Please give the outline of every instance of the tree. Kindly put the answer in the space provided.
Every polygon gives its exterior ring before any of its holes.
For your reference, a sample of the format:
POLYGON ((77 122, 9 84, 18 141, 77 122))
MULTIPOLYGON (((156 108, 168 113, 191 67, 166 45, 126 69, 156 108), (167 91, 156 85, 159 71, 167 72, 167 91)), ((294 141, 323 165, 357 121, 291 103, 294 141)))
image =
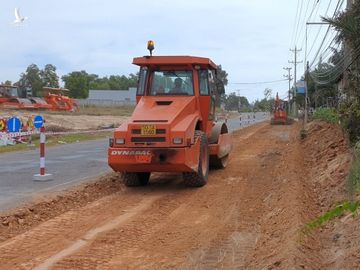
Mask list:
POLYGON ((70 96, 74 98, 87 98, 89 93, 89 88, 91 83, 97 75, 89 74, 85 71, 84 70, 80 71, 75 71, 63 76, 62 75, 62 79, 65 83, 65 88, 69 89, 70 91, 70 96))
POLYGON ((242 110, 240 111, 247 110, 248 110, 250 105, 246 97, 241 96, 237 96, 235 92, 233 92, 228 95, 224 95, 223 102, 225 106, 225 109, 231 111, 235 111, 242 110), (239 107, 240 104, 240 109, 239 107))
POLYGON ((224 70, 223 70, 221 65, 216 66, 218 67, 217 72, 217 77, 224 85, 225 87, 228 83, 228 78, 227 80, 228 73, 224 70))
POLYGON ((43 84, 40 75, 40 70, 36 64, 32 64, 27 67, 26 72, 20 75, 20 79, 18 83, 20 90, 21 91, 25 91, 27 87, 28 88, 32 88, 33 94, 35 96, 39 96, 42 90, 43 84))
POLYGON ((131 74, 127 77, 123 75, 122 76, 118 75, 110 75, 109 77, 105 77, 99 78, 98 76, 92 81, 90 85, 90 89, 99 90, 126 90, 130 88, 131 87, 137 87, 138 75, 131 74))
POLYGON ((275 99, 274 101, 274 98, 267 99, 265 98, 261 100, 256 100, 254 104, 254 111, 272 112, 271 111, 274 105, 275 99))
POLYGON ((223 98, 225 94, 225 87, 228 83, 227 75, 228 77, 228 75, 226 71, 222 69, 222 67, 223 66, 219 65, 217 67, 217 76, 215 79, 215 102, 216 106, 220 106, 223 98))
POLYGON ((268 88, 267 87, 264 91, 264 95, 266 100, 270 99, 272 94, 272 89, 268 88))
POLYGON ((227 97, 226 95, 225 105, 225 109, 229 111, 237 111, 239 108, 239 98, 234 91, 233 93, 230 93, 227 97))
MULTIPOLYGON (((360 1, 354 1, 351 8, 344 11, 334 18, 323 18, 324 21, 330 23, 338 32, 336 41, 341 44, 346 44, 346 46, 349 46, 351 53, 351 63, 347 63, 347 61, 339 62, 334 66, 340 70, 344 71, 347 69, 348 74, 349 78, 349 89, 344 89, 349 97, 354 97, 358 99, 360 98, 360 94, 358 90, 360 86, 360 51, 359 53, 360 45, 360 1), (344 66, 344 63, 350 64, 350 66, 344 66)), ((345 52, 341 52, 340 57, 341 56, 343 61, 350 56, 345 54, 345 52)))
POLYGON ((56 72, 56 68, 54 65, 48 64, 43 68, 45 69, 40 72, 41 79, 44 86, 58 88, 59 86, 59 78, 56 72))

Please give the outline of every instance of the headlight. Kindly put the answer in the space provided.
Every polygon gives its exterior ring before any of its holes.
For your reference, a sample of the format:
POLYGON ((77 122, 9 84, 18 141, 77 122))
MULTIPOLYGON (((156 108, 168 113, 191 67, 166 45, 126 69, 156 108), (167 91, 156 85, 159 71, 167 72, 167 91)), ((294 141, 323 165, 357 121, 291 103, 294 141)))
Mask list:
POLYGON ((173 138, 173 144, 182 144, 183 143, 183 139, 181 138, 173 138))
POLYGON ((115 144, 124 144, 125 143, 125 139, 123 138, 116 138, 115 140, 115 144))

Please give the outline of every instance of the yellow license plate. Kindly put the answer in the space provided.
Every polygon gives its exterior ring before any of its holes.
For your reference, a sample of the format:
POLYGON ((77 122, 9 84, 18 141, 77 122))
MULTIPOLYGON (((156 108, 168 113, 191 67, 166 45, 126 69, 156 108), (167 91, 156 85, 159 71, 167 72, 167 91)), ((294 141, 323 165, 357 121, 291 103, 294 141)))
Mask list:
POLYGON ((154 125, 143 125, 141 128, 141 135, 144 136, 152 136, 156 135, 156 126, 154 125))

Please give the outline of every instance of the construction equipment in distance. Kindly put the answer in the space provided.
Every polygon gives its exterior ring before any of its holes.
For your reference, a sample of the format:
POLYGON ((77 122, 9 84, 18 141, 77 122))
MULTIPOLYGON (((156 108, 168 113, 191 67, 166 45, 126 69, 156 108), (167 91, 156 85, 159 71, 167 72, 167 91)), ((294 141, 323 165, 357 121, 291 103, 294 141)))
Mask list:
POLYGON ((7 85, 0 85, 0 108, 8 109, 35 110, 67 111, 74 112, 79 110, 79 105, 77 101, 63 94, 69 92, 69 90, 60 88, 43 87, 43 97, 31 97, 23 98, 19 97, 18 90, 17 86, 7 85))
POLYGON ((276 97, 274 104, 273 112, 273 116, 271 119, 271 123, 272 125, 277 124, 282 124, 286 125, 291 124, 291 120, 288 116, 287 112, 288 108, 288 102, 282 101, 284 100, 279 99, 278 93, 277 92, 276 97))
POLYGON ((59 111, 66 111, 75 112, 79 110, 79 106, 78 102, 74 99, 64 94, 70 92, 68 89, 60 88, 43 87, 43 98, 46 102, 46 103, 51 105, 52 109, 50 110, 59 111))
MULTIPOLYGON (((108 164, 115 172, 121 172, 124 183, 128 186, 147 185, 151 172, 179 172, 183 174, 183 180, 186 185, 197 187, 203 186, 208 182, 209 164, 219 168, 225 168, 227 164, 232 145, 232 139, 225 122, 215 122, 215 101, 214 96, 216 89, 220 84, 216 81, 217 66, 208 58, 188 56, 145 56, 132 59, 134 64, 140 66, 139 79, 137 94, 137 104, 131 117, 119 127, 115 131, 109 142, 108 157, 108 164)), ((153 43, 148 43, 148 49, 153 50, 153 43)))

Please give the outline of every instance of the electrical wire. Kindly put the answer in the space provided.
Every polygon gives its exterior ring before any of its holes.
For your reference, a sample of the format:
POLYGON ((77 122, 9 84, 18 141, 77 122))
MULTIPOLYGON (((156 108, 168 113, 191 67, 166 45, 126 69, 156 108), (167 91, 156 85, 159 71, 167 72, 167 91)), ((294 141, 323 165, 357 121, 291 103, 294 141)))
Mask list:
POLYGON ((321 73, 316 72, 310 72, 310 75, 315 82, 320 85, 322 85, 330 83, 337 79, 346 69, 352 65, 354 61, 360 57, 360 46, 357 47, 357 48, 348 54, 343 57, 342 60, 337 63, 336 67, 332 70, 321 73), (342 65, 349 59, 347 58, 352 57, 352 59, 351 63, 347 65, 348 66, 342 65))
MULTIPOLYGON (((322 29, 320 24, 318 30, 318 31, 315 38, 313 43, 310 49, 307 54, 307 57, 311 53, 313 49, 320 34, 321 29, 322 29)), ((330 0, 327 8, 325 14, 325 18, 328 14, 328 12, 330 8, 332 1, 333 0, 330 0)), ((324 37, 322 43, 324 42, 330 30, 330 25, 329 25, 324 37)), ((338 7, 338 5, 335 9, 335 13, 336 11, 338 7)), ((322 45, 321 43, 320 50, 322 45)), ((339 0, 338 4, 340 1, 342 0, 339 0)))
POLYGON ((302 13, 303 8, 304 0, 301 0, 300 12, 299 13, 297 25, 295 35, 295 43, 296 45, 296 41, 298 36, 299 27, 301 19, 302 13))
POLYGON ((297 3, 296 13, 293 27, 292 36, 290 42, 291 40, 291 43, 290 45, 291 47, 295 38, 295 36, 296 24, 299 11, 299 8, 300 0, 298 0, 297 3))
MULTIPOLYGON (((306 21, 307 22, 312 21, 312 17, 315 10, 315 9, 317 10, 314 17, 316 17, 317 12, 318 13, 320 5, 319 2, 319 0, 315 0, 314 3, 313 8, 309 16, 306 21)), ((306 41, 306 31, 304 35, 303 34, 303 39, 301 45, 304 45, 306 41)), ((302 27, 306 27, 306 23, 305 25, 302 27)))
MULTIPOLYGON (((308 10, 310 2, 310 0, 308 0, 305 13, 304 16, 304 17, 301 24, 302 25, 299 33, 303 33, 305 32, 303 31, 306 26, 306 22, 310 20, 309 19, 312 15, 315 9, 317 3, 319 3, 320 2, 315 0, 312 11, 311 11, 309 16, 307 17, 308 10)), ((295 44, 297 44, 298 40, 299 39, 301 35, 299 34, 297 40, 296 38, 295 44)), ((303 39, 305 39, 305 35, 303 35, 303 39)), ((301 44, 303 44, 302 42, 301 44)))
POLYGON ((244 85, 259 84, 269 84, 279 82, 288 81, 288 79, 282 79, 280 80, 269 81, 257 82, 248 82, 234 83, 230 83, 228 84, 244 85))
MULTIPOLYGON (((311 62, 310 67, 312 67, 316 60, 319 55, 323 45, 324 45, 325 41, 327 36, 330 31, 331 27, 331 25, 328 25, 328 27, 324 37, 315 55, 313 60, 311 62)), ((337 13, 343 5, 345 1, 346 0, 338 0, 338 2, 332 17, 332 19, 334 19, 337 13)), ((311 52, 313 50, 311 49, 308 54, 309 56, 311 52)), ((313 46, 315 43, 314 41, 313 46)))

